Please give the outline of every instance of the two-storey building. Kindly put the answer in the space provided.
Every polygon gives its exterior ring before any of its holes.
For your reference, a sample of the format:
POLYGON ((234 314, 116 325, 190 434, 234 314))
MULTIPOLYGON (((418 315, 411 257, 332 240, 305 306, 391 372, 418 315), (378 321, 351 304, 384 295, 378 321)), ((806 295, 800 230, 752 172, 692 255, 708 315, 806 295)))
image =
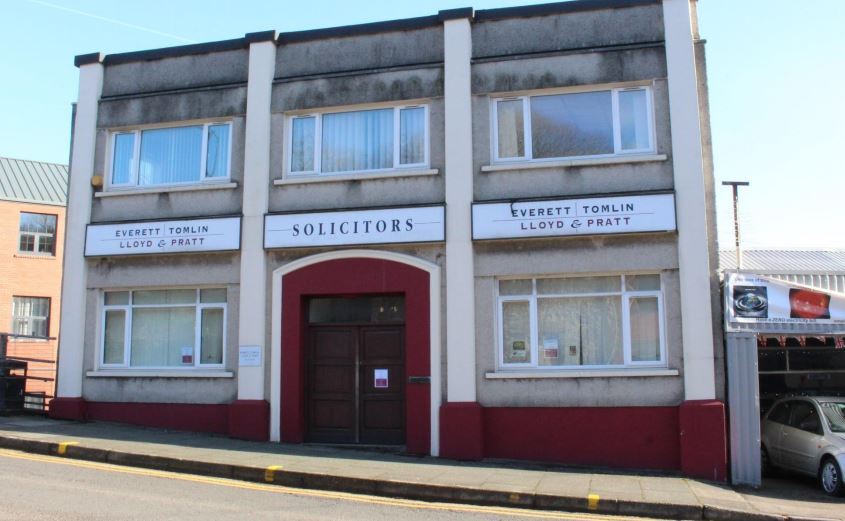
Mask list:
POLYGON ((0 157, 0 318, 0 333, 9 334, 5 356, 26 360, 28 378, 25 385, 27 407, 42 408, 54 395, 57 345, 56 338, 59 330, 65 210, 68 175, 67 165, 0 157))
POLYGON ((80 78, 74 130, 59 390, 51 412, 56 417, 114 420, 285 442, 393 444, 413 453, 468 459, 492 457, 673 470, 722 480, 726 462, 722 356, 718 315, 713 194, 703 55, 695 21, 695 3, 687 0, 588 0, 492 10, 455 9, 427 17, 288 33, 262 32, 227 41, 113 55, 77 56, 80 78))

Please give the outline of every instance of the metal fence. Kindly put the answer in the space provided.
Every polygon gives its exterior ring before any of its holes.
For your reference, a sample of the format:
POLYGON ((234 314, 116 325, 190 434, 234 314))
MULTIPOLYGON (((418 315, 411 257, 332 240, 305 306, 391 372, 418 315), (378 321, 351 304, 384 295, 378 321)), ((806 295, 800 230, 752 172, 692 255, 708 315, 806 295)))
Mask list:
POLYGON ((27 392, 27 381, 53 382, 54 378, 43 377, 30 374, 30 363, 55 365, 55 361, 42 359, 23 357, 7 357, 9 338, 14 338, 36 340, 53 340, 55 337, 45 337, 13 334, 0 332, 0 415, 27 413, 43 413, 47 412, 52 395, 46 392, 27 392))

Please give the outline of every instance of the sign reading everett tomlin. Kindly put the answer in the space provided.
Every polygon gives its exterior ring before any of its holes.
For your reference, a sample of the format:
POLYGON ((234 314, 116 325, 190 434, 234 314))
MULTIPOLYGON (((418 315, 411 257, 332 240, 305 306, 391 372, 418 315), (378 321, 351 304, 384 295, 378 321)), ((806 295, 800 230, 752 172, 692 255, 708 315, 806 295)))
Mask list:
POLYGON ((593 198, 491 203, 477 203, 472 206, 473 226, 473 239, 479 240, 488 239, 517 238, 671 231, 676 229, 674 194, 654 194, 593 198))
POLYGON ((268 249, 341 245, 431 242, 440 242, 445 240, 445 208, 441 206, 394 208, 270 215, 265 215, 265 230, 264 247, 268 249))
POLYGON ((193 252, 227 251, 240 249, 241 217, 227 217, 225 218, 193 219, 162 221, 131 222, 112 224, 89 224, 86 231, 85 256, 109 256, 143 254, 163 254, 193 252))

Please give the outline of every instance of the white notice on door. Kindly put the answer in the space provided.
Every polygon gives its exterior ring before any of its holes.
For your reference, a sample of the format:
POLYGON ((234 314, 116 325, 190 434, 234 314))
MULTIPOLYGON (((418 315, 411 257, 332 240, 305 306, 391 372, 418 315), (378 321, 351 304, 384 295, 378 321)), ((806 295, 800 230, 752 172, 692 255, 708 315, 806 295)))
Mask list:
POLYGON ((388 369, 374 369, 374 388, 389 388, 388 369))

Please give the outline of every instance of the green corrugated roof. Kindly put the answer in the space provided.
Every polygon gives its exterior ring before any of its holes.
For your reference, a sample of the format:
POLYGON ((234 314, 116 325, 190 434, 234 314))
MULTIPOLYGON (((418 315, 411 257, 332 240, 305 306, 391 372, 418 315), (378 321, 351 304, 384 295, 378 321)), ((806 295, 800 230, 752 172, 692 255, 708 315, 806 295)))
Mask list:
POLYGON ((68 166, 58 164, 0 157, 0 200, 8 200, 33 203, 65 206, 67 198, 68 166))

